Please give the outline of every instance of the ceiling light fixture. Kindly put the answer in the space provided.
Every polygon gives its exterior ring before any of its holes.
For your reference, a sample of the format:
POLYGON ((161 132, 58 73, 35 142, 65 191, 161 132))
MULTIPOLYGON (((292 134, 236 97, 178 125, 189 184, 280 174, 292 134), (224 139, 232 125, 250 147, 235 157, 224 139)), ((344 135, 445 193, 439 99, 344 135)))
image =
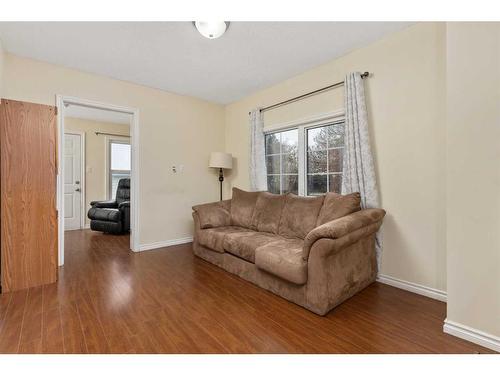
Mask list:
POLYGON ((223 21, 194 21, 193 23, 197 30, 205 37, 210 39, 214 39, 218 38, 223 35, 229 26, 229 22, 223 21))

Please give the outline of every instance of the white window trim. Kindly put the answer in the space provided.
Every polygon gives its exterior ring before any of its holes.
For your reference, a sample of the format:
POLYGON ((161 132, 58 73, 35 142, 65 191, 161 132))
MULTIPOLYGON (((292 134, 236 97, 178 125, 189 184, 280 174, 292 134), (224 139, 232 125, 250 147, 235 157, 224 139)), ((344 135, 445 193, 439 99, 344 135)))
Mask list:
POLYGON ((108 200, 112 199, 111 194, 111 185, 112 187, 111 180, 111 142, 126 144, 131 145, 130 138, 123 136, 124 137, 116 136, 105 136, 105 189, 106 195, 108 200))
POLYGON ((288 130, 301 127, 302 126, 310 126, 314 127, 331 121, 338 121, 345 118, 345 110, 343 109, 333 111, 306 117, 286 122, 271 124, 268 125, 264 124, 264 133, 270 133, 288 130))
POLYGON ((334 123, 345 121, 345 112, 344 109, 326 113, 284 123, 276 124, 264 127, 264 133, 265 135, 282 132, 290 130, 298 129, 298 194, 305 197, 306 193, 307 176, 306 171, 306 163, 307 153, 305 148, 307 143, 307 130, 319 127, 330 125, 334 123))

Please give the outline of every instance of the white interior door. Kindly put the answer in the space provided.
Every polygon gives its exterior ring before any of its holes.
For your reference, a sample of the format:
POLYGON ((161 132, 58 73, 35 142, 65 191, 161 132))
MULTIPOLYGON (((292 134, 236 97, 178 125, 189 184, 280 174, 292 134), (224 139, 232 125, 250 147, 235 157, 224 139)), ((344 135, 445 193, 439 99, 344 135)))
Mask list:
POLYGON ((65 230, 73 230, 82 228, 81 215, 81 203, 83 199, 81 189, 81 172, 81 136, 77 134, 65 134, 64 139, 64 224, 65 230))

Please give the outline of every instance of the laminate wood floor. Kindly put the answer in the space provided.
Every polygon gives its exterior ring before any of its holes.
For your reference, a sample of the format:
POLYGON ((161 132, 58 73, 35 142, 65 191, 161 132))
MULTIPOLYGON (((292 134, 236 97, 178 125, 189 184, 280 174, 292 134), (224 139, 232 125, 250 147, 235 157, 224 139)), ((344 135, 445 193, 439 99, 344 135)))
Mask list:
POLYGON ((60 269, 58 283, 0 295, 0 352, 5 353, 478 353, 489 353, 487 349, 443 333, 442 328, 446 304, 379 283, 373 284, 322 318, 193 256, 190 244, 137 253, 128 251, 129 237, 106 235, 88 230, 66 232, 65 266, 60 269))

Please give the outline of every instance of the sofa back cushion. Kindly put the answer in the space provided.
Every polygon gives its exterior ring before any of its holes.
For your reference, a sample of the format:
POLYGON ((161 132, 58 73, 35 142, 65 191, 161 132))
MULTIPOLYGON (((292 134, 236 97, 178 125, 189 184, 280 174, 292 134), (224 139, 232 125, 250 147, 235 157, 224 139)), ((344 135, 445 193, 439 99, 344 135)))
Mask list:
POLYGON ((325 195, 324 201, 317 220, 317 226, 321 225, 325 223, 342 217, 348 215, 352 213, 360 210, 360 193, 357 192, 345 195, 330 192, 325 195))
POLYGON ((253 214, 257 199, 260 192, 249 192, 241 190, 237 188, 233 188, 232 190, 231 211, 230 209, 231 225, 238 226, 246 228, 253 228, 252 223, 253 214))
POLYGON ((267 192, 261 192, 258 196, 255 207, 252 220, 253 227, 260 232, 278 233, 279 226, 283 208, 285 203, 285 195, 272 194, 267 192))
POLYGON ((294 194, 287 194, 285 201, 285 205, 282 212, 278 234, 288 238, 300 238, 304 239, 309 232, 316 227, 317 219, 323 203, 324 196, 312 197, 301 197, 294 194))

